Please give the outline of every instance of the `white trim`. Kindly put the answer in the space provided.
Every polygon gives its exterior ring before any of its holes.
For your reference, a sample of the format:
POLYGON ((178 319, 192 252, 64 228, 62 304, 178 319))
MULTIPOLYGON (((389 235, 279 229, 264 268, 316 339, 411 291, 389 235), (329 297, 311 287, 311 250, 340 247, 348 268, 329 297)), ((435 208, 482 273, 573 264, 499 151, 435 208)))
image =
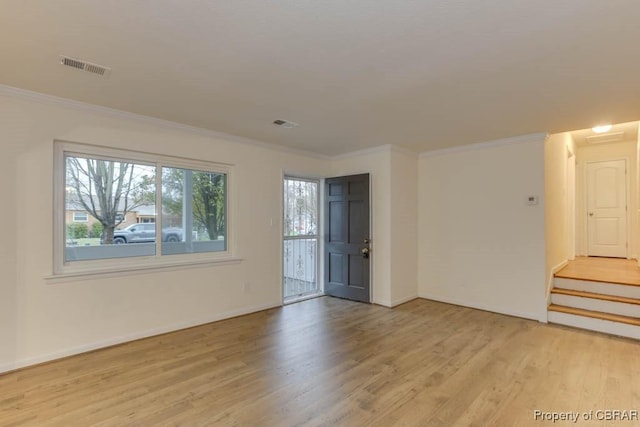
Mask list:
POLYGON ((371 303, 374 304, 385 307, 390 308, 392 308, 393 307, 391 302, 390 301, 376 300, 372 300, 371 303))
POLYGON ((538 321, 543 323, 547 323, 546 312, 542 314, 530 313, 508 310, 496 307, 490 307, 483 304, 470 301, 464 301, 452 298, 444 297, 439 296, 427 293, 420 293, 417 297, 429 300, 451 304, 469 308, 477 309, 490 312, 528 319, 538 321))
POLYGON ((579 214, 584 217, 583 226, 584 235, 583 242, 585 251, 584 252, 585 256, 593 256, 589 254, 589 221, 587 217, 589 210, 589 199, 588 195, 589 189, 589 182, 588 169, 589 164, 600 163, 615 161, 624 161, 625 165, 625 170, 626 224, 626 244, 625 259, 632 259, 630 255, 632 243, 633 235, 632 231, 633 226, 630 206, 631 204, 631 184, 629 171, 632 159, 628 156, 616 156, 614 157, 605 157, 599 160, 582 161, 583 177, 583 203, 584 211, 579 214))
POLYGON ((75 155, 114 161, 129 161, 133 160, 140 164, 147 166, 155 166, 158 164, 168 167, 226 173, 235 164, 212 161, 204 161, 199 159, 177 156, 158 154, 152 152, 110 147, 106 146, 58 139, 54 139, 55 150, 60 150, 64 153, 70 155, 75 155))
MULTIPOLYGON (((241 263, 245 259, 237 257, 224 258, 174 261, 160 262, 155 263, 151 262, 147 262, 138 265, 122 266, 115 270, 112 268, 92 269, 73 271, 66 273, 62 273, 45 276, 44 279, 51 284, 74 281, 78 281, 96 278, 104 278, 129 276, 137 274, 144 274, 162 271, 167 271, 207 267, 221 266, 241 263)), ((134 257, 137 258, 145 258, 143 257, 134 257)), ((124 258, 116 258, 121 260, 124 258)))
POLYGON ((414 300, 419 298, 420 297, 416 294, 405 297, 401 298, 400 298, 391 302, 391 307, 393 308, 400 305, 414 300))
POLYGON ((336 155, 331 158, 334 160, 338 160, 367 155, 376 153, 381 152, 391 152, 391 145, 387 144, 388 145, 383 145, 370 148, 367 148, 346 153, 336 155))
POLYGON ((546 296, 547 306, 550 302, 550 298, 551 290, 554 286, 554 278, 555 274, 563 268, 568 265, 568 260, 564 260, 555 266, 551 268, 547 280, 546 292, 546 296))
POLYGON ((331 156, 307 150, 284 146, 253 139, 171 121, 97 105, 27 90, 0 84, 0 95, 35 101, 40 103, 65 107, 86 112, 98 113, 113 117, 186 132, 202 136, 220 139, 266 149, 320 159, 330 160, 331 156))
POLYGON ((281 307, 282 303, 270 303, 234 310, 176 323, 166 326, 146 330, 121 336, 111 338, 89 344, 85 344, 50 353, 45 355, 19 359, 11 363, 0 364, 0 373, 6 372, 37 364, 42 363, 99 349, 150 337, 210 323, 274 308, 281 307))
POLYGON ((368 148, 363 149, 341 154, 336 155, 331 158, 334 160, 338 160, 378 153, 379 152, 393 152, 405 155, 416 158, 418 157, 418 153, 412 150, 402 147, 390 144, 384 145, 368 148))
MULTIPOLYGON (((54 283, 57 277, 65 281, 72 278, 102 277, 156 269, 173 268, 205 264, 236 263, 240 261, 237 256, 236 235, 234 227, 237 198, 234 165, 159 155, 144 152, 114 149, 108 147, 55 140, 53 149, 54 171, 53 190, 53 274, 45 278, 54 283), (67 262, 65 258, 65 225, 66 209, 64 200, 66 169, 64 159, 66 155, 72 155, 138 162, 142 164, 145 162, 156 167, 181 168, 222 173, 226 175, 226 247, 224 251, 177 254, 168 256, 162 255, 160 239, 156 239, 156 253, 150 256, 107 258, 67 262)), ((157 229, 161 227, 162 217, 155 224, 157 229)), ((159 208, 159 197, 156 197, 157 209, 159 208)), ((162 190, 157 186, 156 195, 162 190)), ((158 172, 155 177, 160 180, 158 172)))
POLYGON ((394 153, 405 155, 414 158, 418 158, 419 154, 418 152, 402 147, 395 145, 390 145, 390 152, 396 152, 394 153))
POLYGON ((418 153, 412 150, 402 147, 396 145, 388 144, 383 145, 378 145, 377 147, 365 148, 361 150, 351 151, 348 153, 334 155, 331 159, 334 160, 348 159, 352 157, 356 157, 365 156, 369 154, 381 153, 390 153, 392 152, 412 157, 418 157, 418 153))
POLYGON ((420 158, 432 157, 456 153, 467 152, 514 144, 524 143, 537 141, 544 142, 548 138, 548 134, 544 132, 538 132, 540 133, 535 133, 500 139, 496 140, 481 142, 470 144, 421 152, 419 155, 420 158))
POLYGON ((373 301, 375 286, 375 282, 374 263, 376 254, 375 251, 375 239, 376 237, 374 231, 374 189, 373 172, 365 172, 369 178, 369 192, 368 196, 369 212, 369 247, 370 251, 369 264, 369 283, 370 289, 369 302, 373 301))

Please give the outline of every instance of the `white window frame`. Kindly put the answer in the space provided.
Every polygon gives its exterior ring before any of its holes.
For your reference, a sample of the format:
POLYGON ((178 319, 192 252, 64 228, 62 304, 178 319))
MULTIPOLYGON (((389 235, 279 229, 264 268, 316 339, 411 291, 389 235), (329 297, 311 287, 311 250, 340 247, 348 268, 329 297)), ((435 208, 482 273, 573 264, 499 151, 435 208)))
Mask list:
MULTIPOLYGON (((145 152, 116 149, 107 147, 56 140, 54 144, 54 173, 53 275, 49 279, 100 274, 116 275, 137 270, 151 270, 200 264, 232 263, 241 261, 236 255, 234 219, 236 193, 233 175, 234 165, 228 164, 154 154, 145 152), (226 174, 226 250, 213 252, 162 255, 162 239, 156 239, 156 254, 152 256, 141 256, 66 262, 65 257, 66 240, 65 233, 65 189, 66 169, 65 156, 75 156, 95 158, 114 161, 127 161, 149 166, 178 168, 226 174)), ((156 227, 162 230, 161 174, 159 168, 156 173, 156 227)))
POLYGON ((89 214, 86 212, 75 211, 73 214, 72 223, 87 223, 89 218, 89 214), (81 220, 80 219, 76 219, 76 215, 79 214, 84 214, 85 218, 81 220))

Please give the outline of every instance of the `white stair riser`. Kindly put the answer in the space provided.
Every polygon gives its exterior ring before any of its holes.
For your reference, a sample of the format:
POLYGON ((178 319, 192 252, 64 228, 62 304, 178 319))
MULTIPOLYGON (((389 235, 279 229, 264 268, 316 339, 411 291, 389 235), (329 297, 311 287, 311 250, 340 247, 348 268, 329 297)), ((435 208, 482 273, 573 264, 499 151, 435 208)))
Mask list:
POLYGON ((590 281, 561 278, 556 277, 554 280, 554 284, 556 288, 568 289, 611 295, 640 299, 640 286, 621 285, 617 284, 596 282, 590 281))
POLYGON ((638 339, 640 339, 640 327, 632 325, 587 317, 565 313, 550 311, 548 313, 548 321, 552 323, 560 324, 595 331, 621 336, 638 339))
POLYGON ((630 304, 603 300, 551 293, 551 303, 558 305, 589 310, 640 318, 640 305, 630 304))

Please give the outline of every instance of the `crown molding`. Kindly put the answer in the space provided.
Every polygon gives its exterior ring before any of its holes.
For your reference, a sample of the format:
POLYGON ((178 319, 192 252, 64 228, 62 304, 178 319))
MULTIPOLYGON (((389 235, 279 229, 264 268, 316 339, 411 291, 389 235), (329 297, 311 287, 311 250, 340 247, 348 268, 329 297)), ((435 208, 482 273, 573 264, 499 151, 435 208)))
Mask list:
POLYGON ((356 157, 361 157, 359 156, 374 154, 380 152, 389 152, 391 148, 391 145, 382 145, 374 147, 363 149, 341 154, 336 155, 331 158, 334 160, 338 160, 356 157))
POLYGON ((407 148, 395 145, 391 145, 390 147, 390 151, 403 155, 415 158, 419 157, 419 153, 415 151, 408 149, 407 148))
POLYGON ((476 143, 465 145, 422 152, 419 155, 420 158, 432 157, 456 153, 466 152, 486 149, 496 147, 516 144, 537 141, 544 142, 548 137, 548 133, 544 132, 538 132, 540 133, 535 133, 483 142, 476 143))
POLYGON ((289 147, 216 131, 149 116, 139 114, 60 97, 0 84, 0 95, 37 102, 42 104, 59 106, 76 110, 100 114, 112 117, 174 130, 182 131, 197 135, 238 143, 280 152, 325 160, 331 160, 331 156, 311 151, 289 147))
POLYGON ((413 157, 417 157, 418 153, 408 149, 394 145, 390 144, 383 145, 364 149, 336 155, 331 158, 337 160, 345 159, 350 158, 373 154, 381 152, 395 152, 400 154, 407 155, 413 157))

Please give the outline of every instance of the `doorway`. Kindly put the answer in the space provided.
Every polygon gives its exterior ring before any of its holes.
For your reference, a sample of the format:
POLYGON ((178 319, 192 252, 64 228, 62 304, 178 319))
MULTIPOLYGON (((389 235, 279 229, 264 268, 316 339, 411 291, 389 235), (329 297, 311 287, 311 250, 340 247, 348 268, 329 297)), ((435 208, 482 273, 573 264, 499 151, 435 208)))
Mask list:
POLYGON ((370 264, 371 259, 370 212, 370 191, 369 174, 356 175, 331 178, 325 180, 325 213, 326 227, 324 243, 325 269, 325 294, 367 303, 371 301, 370 264))
POLYGON ((591 162, 586 163, 587 239, 587 246, 588 256, 593 256, 627 258, 627 238, 627 167, 625 159, 591 162))
POLYGON ((285 176, 284 180, 283 199, 283 301, 287 303, 313 297, 322 293, 318 278, 319 262, 319 181, 313 179, 285 176))
POLYGON ((369 174, 362 174, 324 179, 322 213, 320 217, 320 180, 285 175, 283 182, 283 284, 283 302, 287 304, 322 295, 331 296, 369 303, 371 299, 371 279, 370 182, 369 174))

